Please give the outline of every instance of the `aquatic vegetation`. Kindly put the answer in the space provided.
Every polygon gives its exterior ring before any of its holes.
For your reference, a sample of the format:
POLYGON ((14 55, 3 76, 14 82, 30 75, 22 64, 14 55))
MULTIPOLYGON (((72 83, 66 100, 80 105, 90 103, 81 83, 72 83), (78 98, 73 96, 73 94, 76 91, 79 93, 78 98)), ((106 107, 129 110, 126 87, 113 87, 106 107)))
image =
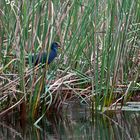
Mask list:
POLYGON ((66 1, 59 0, 55 1, 51 0, 45 1, 40 0, 28 1, 10 1, 2 0, 0 11, 0 29, 1 27, 0 46, 0 105, 1 115, 7 114, 7 112, 20 105, 20 110, 23 117, 26 112, 32 119, 38 116, 43 116, 48 109, 52 106, 56 107, 59 110, 67 100, 72 100, 76 98, 80 98, 81 102, 93 106, 91 107, 96 110, 100 108, 101 112, 104 106, 114 106, 121 102, 123 104, 135 97, 139 98, 137 94, 140 90, 140 47, 139 49, 140 38, 139 34, 140 30, 140 5, 138 0, 133 1, 131 0, 100 0, 74 1, 70 0, 66 1), (50 46, 53 41, 56 41, 60 43, 62 49, 58 53, 58 57, 48 67, 47 62, 44 68, 40 65, 36 66, 32 65, 32 53, 36 54, 41 51, 50 52, 50 46), (29 59, 29 65, 27 62, 29 59))

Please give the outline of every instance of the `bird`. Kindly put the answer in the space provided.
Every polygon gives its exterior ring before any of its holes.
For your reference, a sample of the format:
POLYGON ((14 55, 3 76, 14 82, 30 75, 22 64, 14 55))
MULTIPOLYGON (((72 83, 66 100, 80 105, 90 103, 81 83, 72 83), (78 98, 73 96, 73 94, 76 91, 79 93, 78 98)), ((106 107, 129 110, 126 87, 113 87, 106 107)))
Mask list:
POLYGON ((44 64, 46 63, 47 59, 48 59, 48 63, 47 61, 48 65, 54 60, 54 58, 57 56, 58 48, 60 48, 60 46, 57 42, 53 42, 51 45, 49 56, 50 57, 47 57, 47 54, 49 54, 45 51, 41 53, 35 54, 37 55, 32 55, 32 62, 34 65, 35 66, 39 64, 39 63, 44 64))

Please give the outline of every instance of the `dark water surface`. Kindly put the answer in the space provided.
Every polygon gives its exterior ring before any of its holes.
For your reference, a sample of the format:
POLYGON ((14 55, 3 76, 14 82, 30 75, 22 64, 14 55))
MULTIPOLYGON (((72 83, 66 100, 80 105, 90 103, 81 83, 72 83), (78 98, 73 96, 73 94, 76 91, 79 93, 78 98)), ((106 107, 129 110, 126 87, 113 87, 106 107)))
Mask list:
POLYGON ((44 119, 38 124, 39 126, 38 128, 28 121, 29 122, 21 122, 19 118, 18 117, 17 113, 4 119, 1 119, 0 124, 0 140, 22 140, 20 139, 29 140, 140 140, 140 112, 124 111, 120 111, 112 112, 114 111, 109 111, 103 114, 98 113, 94 114, 91 114, 89 109, 87 105, 83 105, 79 103, 75 103, 71 102, 63 111, 63 113, 49 115, 49 117, 44 117, 44 119))

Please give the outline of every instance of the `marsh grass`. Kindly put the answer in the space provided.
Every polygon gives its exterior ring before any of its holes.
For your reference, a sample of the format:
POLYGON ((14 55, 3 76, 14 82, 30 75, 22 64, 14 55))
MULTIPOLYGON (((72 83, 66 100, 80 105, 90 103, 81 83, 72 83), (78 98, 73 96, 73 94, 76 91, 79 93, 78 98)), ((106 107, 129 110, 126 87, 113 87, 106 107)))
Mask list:
POLYGON ((60 109, 64 102, 71 99, 78 98, 89 105, 92 103, 93 109, 98 109, 103 110, 103 106, 110 106, 115 105, 119 102, 125 103, 126 101, 131 99, 134 89, 139 91, 140 85, 139 83, 140 67, 140 5, 139 0, 131 1, 133 0, 99 0, 79 1, 75 0, 61 1, 50 1, 37 0, 31 1, 12 1, 2 0, 0 11, 0 27, 1 31, 0 44, 0 93, 1 111, 0 115, 4 115, 11 109, 24 102, 25 106, 21 106, 26 109, 27 114, 33 118, 46 112, 52 105, 59 109, 60 109), (49 52, 51 42, 54 40, 60 42, 62 50, 60 50, 58 58, 49 66, 47 64, 43 69, 40 65, 35 68, 31 62, 31 54, 46 50, 49 52))

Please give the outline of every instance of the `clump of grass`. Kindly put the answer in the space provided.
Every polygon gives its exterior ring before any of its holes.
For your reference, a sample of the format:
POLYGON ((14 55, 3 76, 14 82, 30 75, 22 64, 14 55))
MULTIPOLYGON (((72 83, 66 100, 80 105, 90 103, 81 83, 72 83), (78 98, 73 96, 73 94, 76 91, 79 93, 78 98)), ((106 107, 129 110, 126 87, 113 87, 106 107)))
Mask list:
POLYGON ((0 98, 1 102, 1 110, 4 110, 1 115, 12 108, 24 102, 26 111, 33 118, 37 115, 46 113, 46 104, 48 109, 52 104, 58 108, 67 100, 77 97, 88 104, 92 103, 94 109, 98 109, 100 105, 102 110, 104 106, 110 106, 116 104, 120 101, 124 103, 132 96, 131 94, 135 89, 139 89, 140 60, 139 41, 140 20, 139 16, 140 10, 140 6, 138 0, 134 1, 97 0, 81 1, 72 0, 64 1, 42 1, 38 0, 32 1, 10 1, 2 0, 1 4, 0 15, 1 20, 0 25, 1 31, 0 44, 0 59, 1 64, 0 67, 0 92, 2 93, 0 98), (31 54, 36 53, 41 50, 45 50, 49 51, 49 46, 53 40, 60 42, 62 49, 60 53, 60 57, 48 67, 43 68, 39 66, 34 68, 31 62, 31 54), (27 59, 29 60, 29 64, 26 63, 27 59), (120 98, 116 93, 119 93, 120 98))

